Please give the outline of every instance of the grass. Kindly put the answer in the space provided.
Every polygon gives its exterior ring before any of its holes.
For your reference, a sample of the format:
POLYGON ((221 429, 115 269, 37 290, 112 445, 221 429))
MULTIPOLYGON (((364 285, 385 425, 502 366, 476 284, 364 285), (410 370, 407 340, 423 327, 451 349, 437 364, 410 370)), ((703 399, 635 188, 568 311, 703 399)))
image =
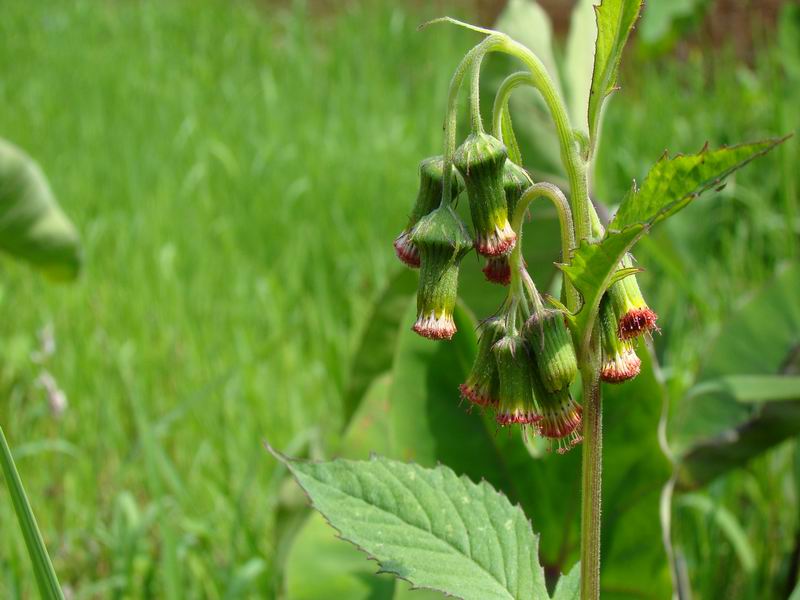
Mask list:
MULTIPOLYGON (((5 2, 0 27, 0 133, 39 159, 60 199, 83 233, 87 268, 73 286, 52 286, 8 259, 0 261, 0 416, 61 581, 78 598, 273 598, 277 580, 272 540, 280 472, 260 444, 265 437, 278 448, 310 446, 311 454, 325 452, 336 440, 348 360, 371 299, 395 267, 390 241, 401 227, 414 194, 418 159, 439 152, 442 111, 449 72, 475 36, 446 28, 415 34, 417 23, 431 16, 388 6, 310 17, 302 3, 281 9, 245 1, 75 2, 5 2), (65 411, 53 410, 40 377, 49 372, 69 400, 65 411)), ((657 260, 644 282, 670 326, 659 346, 675 391, 688 384, 702 350, 701 340, 737 298, 769 275, 776 263, 795 253, 797 231, 781 226, 797 201, 796 144, 736 177, 735 203, 709 203, 673 225, 671 232, 686 243, 677 269, 701 258, 710 278, 693 273, 684 288, 660 277, 676 264, 657 260)), ((632 175, 641 176, 665 147, 685 149, 779 133, 799 126, 791 110, 777 111, 773 87, 780 79, 777 53, 766 53, 753 71, 724 62, 709 83, 699 56, 687 67, 666 62, 637 82, 631 69, 623 93, 612 102, 603 143, 598 191, 602 199, 620 198, 632 175)), ((5 493, 0 495, 0 520, 9 532, 0 543, 0 595, 11 599, 33 596, 33 575, 5 493)), ((734 511, 745 487, 711 490, 734 511)), ((725 546, 710 543, 696 551, 698 565, 712 561, 725 546)), ((785 82, 784 106, 797 106, 800 87, 785 82)), ((776 510, 773 500, 750 531, 761 532, 776 510)), ((707 587, 724 577, 707 567, 707 587)))

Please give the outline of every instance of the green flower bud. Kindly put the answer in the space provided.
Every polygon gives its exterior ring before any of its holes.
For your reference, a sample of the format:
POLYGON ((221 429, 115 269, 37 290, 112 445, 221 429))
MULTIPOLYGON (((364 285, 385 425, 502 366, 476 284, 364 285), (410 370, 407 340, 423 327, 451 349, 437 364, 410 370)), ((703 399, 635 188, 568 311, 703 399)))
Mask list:
MULTIPOLYGON (((510 220, 517 203, 524 192, 532 183, 526 171, 521 167, 507 159, 504 168, 503 182, 508 214, 510 220)), ((512 276, 507 256, 487 258, 483 271, 487 280, 493 283, 508 285, 512 276)))
MULTIPOLYGON (((607 294, 610 299, 612 307, 618 321, 618 328, 617 335, 622 340, 629 340, 643 334, 650 333, 658 328, 656 324, 657 314, 649 308, 643 297, 637 282, 635 275, 630 275, 610 286, 607 294)), ((624 269, 632 265, 631 255, 627 255, 621 264, 624 269)))
POLYGON ((505 327, 503 319, 493 317, 482 324, 477 354, 466 382, 460 385, 461 396, 473 404, 483 407, 496 407, 498 403, 500 385, 497 364, 492 348, 497 341, 505 335, 505 327))
POLYGON ((565 323, 564 316, 559 310, 546 309, 540 314, 535 314, 527 321, 523 333, 535 358, 539 377, 545 389, 549 392, 554 392, 568 387, 577 375, 578 368, 576 355, 570 334, 565 323))
MULTIPOLYGON (((406 227, 394 241, 394 248, 399 259, 411 268, 419 267, 420 263, 419 253, 416 247, 411 243, 410 236, 412 230, 420 219, 434 210, 440 205, 442 194, 444 165, 442 155, 424 159, 419 166, 419 176, 420 182, 417 197, 406 227)), ((459 178, 455 176, 455 168, 453 171, 451 190, 453 199, 463 190, 463 186, 459 178)))
POLYGON ((519 335, 510 335, 502 338, 494 344, 492 349, 497 365, 499 380, 499 398, 496 420, 499 425, 504 426, 518 424, 524 427, 535 424, 541 417, 538 411, 532 383, 534 366, 524 341, 519 335))
POLYGON ((621 383, 637 376, 640 370, 641 362, 634 349, 632 341, 620 339, 618 334, 619 328, 619 323, 611 302, 607 293, 601 301, 598 317, 600 324, 602 353, 601 376, 602 380, 609 383, 621 383))
POLYGON ((476 248, 479 253, 488 257, 495 257, 508 254, 514 247, 516 236, 508 222, 508 212, 503 183, 503 177, 507 154, 505 146, 497 139, 485 133, 471 134, 455 153, 454 161, 457 168, 463 176, 469 199, 471 214, 476 237, 476 248))
POLYGON ((457 296, 458 275, 460 262, 472 247, 472 240, 464 224, 450 206, 439 208, 420 219, 411 234, 411 241, 420 253, 420 273, 417 300, 417 320, 413 328, 416 333, 431 339, 450 339, 456 331, 453 314, 457 296))

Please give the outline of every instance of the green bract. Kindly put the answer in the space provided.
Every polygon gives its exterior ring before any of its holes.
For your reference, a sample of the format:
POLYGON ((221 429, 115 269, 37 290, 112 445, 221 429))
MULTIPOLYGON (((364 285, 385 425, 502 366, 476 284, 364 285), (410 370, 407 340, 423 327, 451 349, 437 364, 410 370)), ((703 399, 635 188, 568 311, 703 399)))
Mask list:
POLYGON ((566 326, 563 314, 559 310, 546 309, 532 316, 525 325, 524 334, 529 344, 536 361, 538 373, 544 388, 550 392, 555 392, 564 388, 568 388, 570 384, 576 377, 578 370, 577 360, 571 338, 566 326))
POLYGON ((497 341, 505 335, 505 325, 503 320, 499 318, 492 318, 483 323, 481 327, 480 337, 476 356, 466 382, 460 386, 461 395, 473 404, 483 407, 497 407, 499 400, 499 377, 497 363, 492 348, 497 341))
POLYGON ((450 206, 438 208, 421 219, 412 231, 411 240, 420 253, 420 273, 417 300, 417 320, 413 328, 418 334, 431 339, 450 339, 456 331, 453 315, 457 294, 459 266, 462 258, 468 253, 472 246, 472 240, 464 224, 450 206))
MULTIPOLYGON (((410 237, 411 232, 419 220, 439 206, 442 199, 442 194, 444 165, 442 156, 435 156, 423 160, 419 166, 419 186, 418 193, 407 224, 405 228, 394 242, 395 251, 399 259, 410 267, 415 268, 420 266, 419 252, 411 242, 410 237)), ((451 198, 455 199, 464 187, 456 176, 451 176, 451 198)), ((455 175, 455 171, 451 166, 451 172, 455 175)))
POLYGON ((499 377, 499 403, 496 419, 499 425, 504 426, 516 424, 524 426, 534 425, 541 417, 536 404, 533 385, 533 364, 527 347, 522 337, 515 335, 507 335, 496 342, 492 349, 497 365, 499 377))
POLYGON ((497 139, 487 133, 474 133, 465 140, 455 153, 454 163, 463 177, 469 200, 471 214, 476 237, 475 247, 479 253, 488 257, 497 257, 507 254, 514 246, 516 235, 510 227, 503 180, 507 153, 505 146, 497 139))

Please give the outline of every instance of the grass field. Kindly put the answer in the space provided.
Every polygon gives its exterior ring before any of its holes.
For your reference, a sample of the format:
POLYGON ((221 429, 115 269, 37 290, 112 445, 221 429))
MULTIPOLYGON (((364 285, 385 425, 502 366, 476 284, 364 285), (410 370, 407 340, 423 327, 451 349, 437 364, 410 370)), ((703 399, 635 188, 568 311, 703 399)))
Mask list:
MULTIPOLYGON (((450 72, 474 36, 449 29, 415 33, 416 24, 431 15, 394 8, 354 8, 310 18, 301 5, 279 9, 244 1, 76 2, 11 0, 3 4, 0 33, 0 132, 38 158, 62 204, 81 229, 85 251, 85 272, 74 286, 54 286, 9 259, 0 261, 0 414, 62 581, 79 598, 224 598, 273 597, 275 577, 271 539, 278 485, 274 461, 263 450, 262 439, 286 449, 314 439, 320 453, 336 438, 349 357, 373 297, 396 267, 390 241, 402 226, 415 190, 417 160, 439 151, 442 110, 450 72), (41 377, 48 372, 69 400, 63 412, 53 408, 41 377)), ((642 279, 663 317, 665 334, 658 342, 672 389, 688 385, 705 340, 731 305, 798 252, 797 145, 792 143, 736 178, 726 192, 735 202, 709 202, 675 223, 671 231, 685 243, 677 261, 652 255, 652 270, 642 279), (688 269, 683 287, 666 278, 670 270, 688 269), (690 270, 699 261, 710 277, 690 270)), ((599 165, 598 196, 612 204, 666 147, 686 150, 788 132, 797 127, 800 84, 781 75, 779 53, 766 48, 753 69, 738 65, 722 51, 712 69, 699 53, 683 65, 665 61, 648 70, 632 69, 624 75, 625 90, 610 107, 599 165)), ((5 494, 0 492, 0 597, 26 598, 34 595, 28 560, 5 494)), ((737 502, 736 481, 718 489, 718 497, 737 502)), ((709 582, 721 577, 709 566, 709 582)))

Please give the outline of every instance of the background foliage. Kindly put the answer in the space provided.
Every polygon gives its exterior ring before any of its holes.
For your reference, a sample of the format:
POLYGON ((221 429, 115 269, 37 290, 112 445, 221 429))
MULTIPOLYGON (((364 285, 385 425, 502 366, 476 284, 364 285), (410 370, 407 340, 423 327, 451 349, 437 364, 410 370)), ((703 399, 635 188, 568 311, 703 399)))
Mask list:
MULTIPOLYGON (((542 562, 550 579, 571 567, 576 553, 577 453, 555 461, 460 410, 454 391, 472 352, 468 308, 456 344, 430 344, 407 333, 413 277, 397 274, 390 241, 402 225, 415 190, 417 160, 437 152, 448 72, 475 37, 459 31, 414 32, 417 23, 443 12, 470 18, 469 11, 354 3, 337 10, 219 0, 113 3, 14 0, 4 3, 0 29, 0 134, 35 155, 84 240, 84 274, 73 286, 51 286, 22 265, 1 259, 0 415, 62 582, 78 598, 276 597, 286 585, 290 598, 316 598, 308 568, 338 573, 347 598, 425 597, 372 574, 376 568, 340 542, 312 551, 333 538, 316 520, 305 524, 305 499, 284 482, 285 472, 260 446, 263 438, 291 455, 364 457, 373 450, 431 465, 440 460, 459 472, 487 479, 523 505, 541 539, 542 562), (372 300, 386 292, 373 319, 372 300), (528 469, 529 454, 545 456, 528 469)), ((697 598, 785 598, 796 583, 800 542, 800 452, 795 438, 698 486, 690 458, 708 450, 709 438, 799 401, 785 396, 766 410, 736 388, 707 386, 729 373, 768 376, 798 374, 797 269, 787 267, 798 255, 797 143, 792 141, 733 179, 718 198, 704 198, 640 245, 636 256, 648 271, 639 278, 664 330, 653 343, 654 366, 630 386, 607 389, 606 592, 624 597, 650 587, 652 597, 663 598, 670 579, 658 521, 658 494, 672 471, 656 436, 664 398, 670 408, 669 453, 686 467, 672 512, 676 562, 697 598)), ((666 148, 688 150, 791 132, 800 125, 800 15, 789 7, 775 30, 763 34, 750 63, 740 61, 727 46, 659 55, 645 29, 622 65, 621 91, 609 104, 597 166, 596 197, 614 206, 666 148)), ((0 497, 0 596, 30 598, 34 579, 4 490, 0 497)), ((528 235, 528 261, 538 281, 546 282, 557 246, 553 215, 537 206, 528 235)), ((477 265, 463 289, 466 305, 480 315, 493 311, 500 299, 484 292, 477 265)), ((545 171, 553 167, 531 135, 521 138, 526 162, 545 171)), ((536 107, 514 121, 535 122, 536 107)))

